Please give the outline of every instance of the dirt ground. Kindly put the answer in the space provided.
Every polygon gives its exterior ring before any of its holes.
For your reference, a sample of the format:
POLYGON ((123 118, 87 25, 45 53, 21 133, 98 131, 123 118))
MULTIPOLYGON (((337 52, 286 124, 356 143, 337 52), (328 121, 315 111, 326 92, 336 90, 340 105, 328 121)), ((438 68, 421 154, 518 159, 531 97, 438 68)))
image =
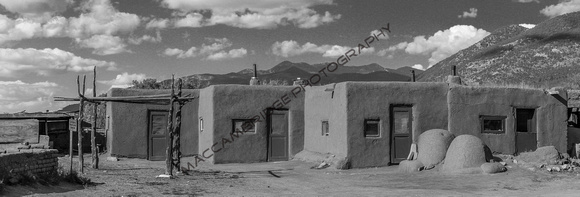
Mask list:
MULTIPOLYGON (((120 161, 106 161, 106 156, 101 158, 100 169, 96 170, 89 167, 90 159, 87 154, 85 173, 95 184, 86 187, 63 183, 57 186, 8 186, 2 195, 11 196, 166 196, 327 196, 578 196, 580 192, 580 176, 576 173, 553 173, 542 170, 532 170, 510 163, 507 172, 492 175, 480 174, 445 174, 432 170, 415 173, 402 173, 397 170, 397 166, 392 166, 377 168, 338 170, 332 168, 320 169, 310 169, 316 164, 299 161, 245 164, 224 164, 214 165, 203 163, 192 173, 171 179, 155 177, 165 172, 163 161, 149 161, 141 159, 120 158, 120 161)), ((58 162, 67 169, 68 157, 61 157, 58 162)), ((194 158, 184 158, 183 162, 192 162, 194 158)))

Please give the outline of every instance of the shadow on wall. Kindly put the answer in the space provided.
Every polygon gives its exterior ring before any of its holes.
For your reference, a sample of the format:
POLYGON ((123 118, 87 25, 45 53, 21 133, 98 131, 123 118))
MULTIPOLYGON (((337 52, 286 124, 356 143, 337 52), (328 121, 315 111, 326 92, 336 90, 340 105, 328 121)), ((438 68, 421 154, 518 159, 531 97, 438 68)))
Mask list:
MULTIPOLYGON (((61 153, 69 153, 69 132, 64 132, 62 133, 49 134, 50 141, 54 142, 53 143, 53 149, 57 149, 61 153)), ((103 129, 97 129, 97 131, 95 134, 95 141, 98 146, 99 144, 99 152, 103 152, 106 146, 106 137, 103 129)), ((90 129, 83 131, 83 153, 91 153, 91 148, 90 129)), ((73 151, 75 152, 77 151, 78 137, 77 132, 73 132, 73 151)))

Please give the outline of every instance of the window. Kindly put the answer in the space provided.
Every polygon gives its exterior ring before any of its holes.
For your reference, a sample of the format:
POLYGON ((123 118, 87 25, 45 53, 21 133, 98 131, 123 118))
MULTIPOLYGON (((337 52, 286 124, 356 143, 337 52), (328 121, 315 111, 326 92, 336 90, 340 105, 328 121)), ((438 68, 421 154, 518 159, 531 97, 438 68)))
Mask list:
POLYGON ((364 121, 364 133, 365 137, 380 137, 380 120, 376 119, 368 119, 364 121))
POLYGON ((328 121, 322 121, 322 136, 329 136, 329 125, 328 121))
POLYGON ((202 132, 204 127, 203 124, 203 119, 201 116, 199 119, 199 128, 200 134, 202 132))
POLYGON ((484 133, 494 133, 498 134, 505 133, 505 116, 482 116, 480 117, 481 123, 481 132, 484 133))
POLYGON ((239 132, 250 133, 254 133, 256 132, 255 127, 255 123, 254 125, 253 119, 234 119, 233 122, 233 128, 232 133, 239 132))

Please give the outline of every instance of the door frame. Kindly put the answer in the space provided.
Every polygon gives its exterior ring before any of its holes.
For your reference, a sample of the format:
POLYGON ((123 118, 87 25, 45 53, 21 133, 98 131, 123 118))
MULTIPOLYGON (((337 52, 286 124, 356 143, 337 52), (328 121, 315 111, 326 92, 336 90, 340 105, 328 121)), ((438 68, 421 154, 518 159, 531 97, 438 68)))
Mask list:
MULTIPOLYGON (((408 136, 409 135, 411 142, 412 145, 413 141, 413 120, 414 122, 413 115, 413 105, 407 104, 398 104, 396 105, 391 105, 389 109, 389 117, 390 129, 389 134, 390 150, 389 154, 390 158, 390 164, 397 164, 400 162, 396 162, 396 152, 395 139, 396 135, 395 132, 394 115, 397 109, 397 108, 402 109, 406 109, 400 111, 408 111, 409 113, 409 120, 408 124, 409 132, 408 136)), ((409 149, 410 151, 410 146, 409 149)))
MULTIPOLYGON (((148 109, 147 112, 147 128, 146 132, 147 150, 147 160, 151 160, 152 154, 152 148, 151 133, 152 123, 151 118, 152 114, 157 113, 163 113, 167 115, 167 118, 169 118, 168 114, 169 112, 169 110, 156 109, 148 109)), ((166 129, 165 133, 165 137, 167 142, 169 132, 166 129)))
POLYGON ((532 126, 531 131, 526 132, 530 134, 535 134, 535 142, 536 142, 534 150, 538 148, 537 142, 538 143, 537 119, 537 107, 522 107, 514 106, 513 109, 514 122, 513 126, 514 134, 514 138, 515 154, 518 154, 525 151, 522 151, 518 150, 518 133, 517 126, 518 120, 517 113, 518 109, 523 110, 533 110, 532 121, 532 126))
MULTIPOLYGON (((274 111, 286 111, 287 115, 287 120, 286 118, 287 123, 286 140, 286 159, 282 161, 285 161, 289 160, 290 156, 290 138, 289 117, 289 111, 290 110, 286 109, 267 108, 266 123, 266 137, 267 145, 266 150, 267 154, 266 155, 266 161, 269 162, 276 162, 271 160, 271 135, 270 137, 271 131, 272 121, 271 116, 274 111)), ((275 160, 277 161, 281 161, 282 160, 275 160)))

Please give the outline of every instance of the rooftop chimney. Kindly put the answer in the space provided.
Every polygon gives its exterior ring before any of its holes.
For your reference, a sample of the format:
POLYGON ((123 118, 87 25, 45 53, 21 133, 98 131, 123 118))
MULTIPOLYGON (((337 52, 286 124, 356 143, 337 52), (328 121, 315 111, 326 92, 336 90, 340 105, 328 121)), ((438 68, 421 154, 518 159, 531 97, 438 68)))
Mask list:
POLYGON ((259 85, 259 81, 257 77, 257 67, 255 63, 254 65, 254 75, 251 79, 250 81, 250 85, 259 85))

